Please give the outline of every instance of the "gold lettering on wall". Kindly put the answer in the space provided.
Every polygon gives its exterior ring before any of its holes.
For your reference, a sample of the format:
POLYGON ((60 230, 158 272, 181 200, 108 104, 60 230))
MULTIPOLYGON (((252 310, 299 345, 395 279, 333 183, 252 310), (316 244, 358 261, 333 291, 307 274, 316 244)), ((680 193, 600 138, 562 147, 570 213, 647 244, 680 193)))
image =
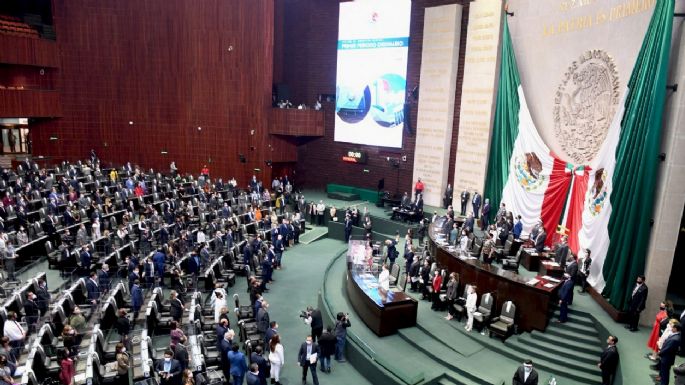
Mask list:
MULTIPOLYGON (((543 24, 542 29, 542 33, 543 37, 547 37, 589 29, 595 26, 629 17, 652 9, 654 7, 656 0, 628 0, 623 3, 607 8, 603 8, 593 13, 565 18, 547 23, 543 24)), ((560 2, 559 8, 563 12, 578 8, 595 3, 596 0, 566 0, 560 2)))
POLYGON ((492 121, 494 114, 494 107, 499 51, 502 8, 502 0, 478 0, 471 3, 469 11, 470 16, 465 55, 464 76, 461 99, 460 119, 454 179, 454 202, 458 202, 460 193, 464 190, 482 192, 485 181, 492 121))

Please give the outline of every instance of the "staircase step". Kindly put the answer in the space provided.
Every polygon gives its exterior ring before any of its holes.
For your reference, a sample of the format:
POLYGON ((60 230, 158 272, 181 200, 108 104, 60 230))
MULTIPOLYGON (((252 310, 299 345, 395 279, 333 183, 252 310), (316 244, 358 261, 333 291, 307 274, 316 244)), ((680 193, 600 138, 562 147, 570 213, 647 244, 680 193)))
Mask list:
POLYGON ((573 341, 580 344, 587 344, 593 346, 600 346, 600 341, 597 335, 594 336, 590 335, 586 335, 585 333, 565 328, 561 327, 548 327, 544 334, 560 337, 564 341, 573 341))
POLYGON ((493 385, 500 384, 502 381, 493 381, 484 376, 480 373, 473 373, 465 371, 464 369, 453 364, 454 360, 450 360, 450 357, 454 357, 456 351, 443 344, 441 341, 437 340, 432 336, 424 332, 417 328, 413 327, 399 330, 398 333, 402 339, 413 345, 419 350, 436 362, 442 365, 454 373, 452 380, 455 380, 466 385, 493 385), (430 349, 425 347, 430 345, 430 349))
MULTIPOLYGON (((558 378, 559 383, 596 385, 601 382, 601 376, 599 370, 595 373, 591 374, 584 371, 569 370, 566 365, 560 365, 542 358, 534 361, 534 365, 541 370, 553 375, 558 378), (571 382, 563 382, 564 379, 573 381, 571 382)), ((527 354, 523 354, 515 349, 507 343, 495 338, 490 339, 482 337, 473 333, 464 333, 470 338, 485 345, 487 349, 489 349, 510 359, 521 362, 529 358, 527 354)), ((458 330, 462 324, 452 323, 448 323, 449 326, 458 330)), ((551 337, 551 343, 559 343, 551 337)))
POLYGON ((585 347, 584 351, 580 351, 577 346, 572 346, 556 343, 552 343, 540 339, 533 335, 527 333, 518 336, 519 341, 523 344, 531 347, 532 348, 552 354, 566 356, 572 356, 576 361, 592 364, 596 364, 601 353, 601 349, 597 348, 595 352, 590 354, 588 350, 595 350, 589 346, 585 347))
POLYGON ((527 355, 532 358, 535 363, 542 360, 562 366, 563 366, 570 370, 591 374, 598 374, 600 373, 596 365, 598 358, 595 358, 594 362, 586 362, 577 360, 574 354, 551 354, 551 352, 547 350, 538 349, 526 343, 518 338, 510 338, 504 343, 516 351, 527 355))
MULTIPOLYGON (((569 313, 569 322, 572 324, 576 324, 590 327, 594 328, 595 322, 592 318, 584 314, 577 314, 569 313)), ((551 320, 558 320, 560 315, 558 310, 554 310, 551 320)))
MULTIPOLYGON (((533 331, 532 336, 535 341, 539 341, 548 344, 555 345, 559 345, 559 337, 554 335, 533 331)), ((580 353, 589 354, 598 354, 597 346, 600 346, 598 341, 596 344, 579 344, 573 348, 580 353)))
POLYGON ((597 330, 594 325, 590 326, 585 324, 576 323, 574 320, 571 320, 563 324, 556 322, 550 322, 548 326, 547 330, 566 330, 586 335, 586 336, 591 337, 599 338, 599 334, 597 330))

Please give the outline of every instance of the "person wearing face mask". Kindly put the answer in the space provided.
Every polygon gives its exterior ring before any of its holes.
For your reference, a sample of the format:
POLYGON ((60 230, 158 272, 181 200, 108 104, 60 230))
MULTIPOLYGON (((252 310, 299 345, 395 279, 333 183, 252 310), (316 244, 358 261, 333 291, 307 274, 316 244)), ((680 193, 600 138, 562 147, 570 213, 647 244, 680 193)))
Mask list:
POLYGON ((617 337, 610 335, 607 339, 607 346, 602 353, 600 358, 600 362, 597 364, 601 371, 602 375, 602 385, 610 385, 613 383, 617 366, 619 362, 619 354, 617 350, 616 344, 618 341, 617 337))
POLYGON ((491 234, 489 233, 485 233, 485 239, 483 243, 481 253, 483 262, 488 265, 492 263, 493 256, 495 249, 495 243, 491 234))
POLYGON ((514 374, 512 383, 515 385, 538 385, 538 375, 537 371, 533 367, 533 363, 529 358, 518 368, 514 374))
POLYGON ((645 278, 644 275, 639 275, 636 280, 636 284, 632 291, 631 297, 628 304, 629 321, 625 327, 631 331, 637 331, 640 314, 645 308, 648 294, 648 288, 644 282, 645 278))
POLYGON ((667 302, 672 306, 671 301, 661 301, 659 311, 656 315, 652 331, 649 338, 647 342, 647 347, 654 352, 651 356, 654 356, 658 350, 657 343, 661 333, 662 335, 661 325, 664 320, 668 319, 669 315, 667 311, 667 302))
POLYGON ((104 294, 108 293, 110 289, 111 283, 111 278, 109 274, 109 268, 108 264, 103 264, 101 269, 97 274, 100 287, 100 291, 104 294))
POLYGON ((311 372, 314 385, 319 385, 318 378, 316 371, 317 361, 318 363, 319 348, 318 344, 314 343, 312 336, 307 336, 306 341, 301 345, 298 356, 298 362, 302 369, 302 385, 306 384, 307 372, 309 369, 311 372))
POLYGON ((177 360, 173 359, 173 352, 170 350, 166 350, 164 353, 164 359, 157 362, 155 369, 159 376, 161 385, 179 385, 180 383, 182 370, 180 364, 177 360))
POLYGON ((115 379, 115 383, 118 385, 124 385, 128 384, 129 360, 129 356, 126 352, 126 349, 123 343, 118 343, 115 348, 116 354, 116 360, 117 376, 115 379))
POLYGON ((30 330, 35 329, 35 326, 40 316, 40 312, 38 306, 35 301, 35 295, 32 291, 27 293, 27 298, 24 304, 24 312, 26 319, 28 325, 30 330))
POLYGON ((473 285, 469 287, 469 291, 467 296, 465 305, 467 312, 467 321, 465 329, 468 332, 472 331, 474 314, 476 312, 477 306, 477 301, 476 286, 473 285))

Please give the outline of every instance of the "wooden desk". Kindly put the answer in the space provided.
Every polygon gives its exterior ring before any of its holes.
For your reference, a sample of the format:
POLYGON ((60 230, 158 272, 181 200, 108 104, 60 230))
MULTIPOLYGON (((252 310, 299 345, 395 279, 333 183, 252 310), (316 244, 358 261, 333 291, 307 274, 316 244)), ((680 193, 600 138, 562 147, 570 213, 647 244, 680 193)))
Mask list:
POLYGON ((564 273, 564 268, 557 264, 551 261, 541 261, 539 269, 539 274, 544 276, 545 275, 555 278, 559 279, 563 277, 564 273))
POLYGON ((510 300, 517 306, 515 322, 519 331, 545 330, 550 316, 558 287, 556 283, 549 288, 544 285, 549 282, 537 276, 538 281, 535 285, 529 285, 530 280, 522 277, 514 272, 503 269, 495 265, 489 265, 475 259, 460 259, 457 251, 451 252, 436 242, 440 223, 432 223, 429 229, 429 246, 431 255, 435 256, 437 263, 451 272, 457 272, 460 276, 460 287, 458 292, 461 293, 465 284, 476 284, 479 297, 485 293, 492 293, 495 298, 492 315, 499 316, 503 302, 510 300))
POLYGON ((374 275, 364 272, 363 265, 354 265, 352 261, 363 261, 365 250, 364 241, 350 240, 348 251, 348 269, 346 273, 346 290, 349 300, 360 319, 375 333, 379 336, 386 336, 394 333, 401 328, 411 327, 416 325, 418 306, 418 301, 404 293, 391 290, 387 291, 378 287, 378 279, 374 275), (356 257, 352 255, 353 251, 363 253, 356 257))

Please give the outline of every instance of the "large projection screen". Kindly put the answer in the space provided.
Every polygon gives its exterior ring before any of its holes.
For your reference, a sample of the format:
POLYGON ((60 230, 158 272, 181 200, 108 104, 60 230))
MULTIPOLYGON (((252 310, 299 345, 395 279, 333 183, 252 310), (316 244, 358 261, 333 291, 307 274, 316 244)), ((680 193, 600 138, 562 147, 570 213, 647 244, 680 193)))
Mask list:
POLYGON ((335 129, 334 141, 398 148, 402 148, 402 137, 404 126, 404 111, 406 88, 406 76, 411 4, 410 0, 367 0, 340 3, 337 61, 335 129))

